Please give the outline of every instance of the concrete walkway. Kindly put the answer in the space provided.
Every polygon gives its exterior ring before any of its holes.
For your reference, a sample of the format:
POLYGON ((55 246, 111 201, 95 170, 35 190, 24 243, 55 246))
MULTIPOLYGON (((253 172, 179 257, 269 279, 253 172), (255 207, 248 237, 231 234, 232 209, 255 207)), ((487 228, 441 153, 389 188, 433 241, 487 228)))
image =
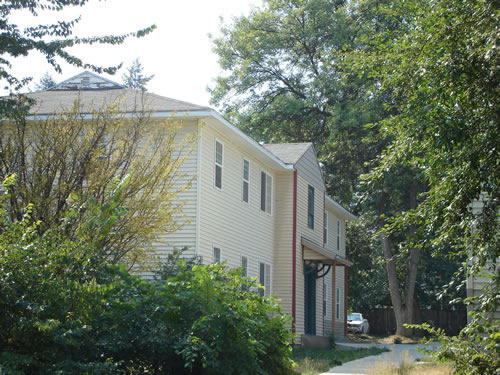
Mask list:
MULTIPOLYGON (((378 355, 371 356, 344 363, 343 365, 334 367, 320 375, 333 374, 342 374, 346 375, 359 374, 364 374, 379 367, 384 363, 396 366, 404 360, 408 362, 413 362, 418 358, 426 357, 426 355, 417 351, 416 347, 425 347, 425 345, 419 344, 366 344, 344 343, 337 343, 338 348, 346 347, 355 348, 367 348, 371 347, 386 348, 390 350, 389 352, 385 352, 378 355)), ((440 345, 437 343, 433 343, 429 345, 432 348, 436 348, 440 345)))

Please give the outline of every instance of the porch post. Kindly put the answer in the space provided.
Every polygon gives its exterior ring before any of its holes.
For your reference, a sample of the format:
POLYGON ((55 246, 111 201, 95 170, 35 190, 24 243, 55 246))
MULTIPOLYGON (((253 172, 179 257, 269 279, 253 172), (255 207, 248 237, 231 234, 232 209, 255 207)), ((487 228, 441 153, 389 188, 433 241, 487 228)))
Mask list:
POLYGON ((345 288, 344 297, 344 336, 347 336, 347 309, 348 289, 348 267, 344 265, 344 290, 345 288))
POLYGON ((336 310, 336 261, 333 261, 332 268, 332 291, 331 293, 332 297, 331 302, 332 300, 332 308, 331 312, 332 324, 332 334, 335 334, 335 330, 336 310))

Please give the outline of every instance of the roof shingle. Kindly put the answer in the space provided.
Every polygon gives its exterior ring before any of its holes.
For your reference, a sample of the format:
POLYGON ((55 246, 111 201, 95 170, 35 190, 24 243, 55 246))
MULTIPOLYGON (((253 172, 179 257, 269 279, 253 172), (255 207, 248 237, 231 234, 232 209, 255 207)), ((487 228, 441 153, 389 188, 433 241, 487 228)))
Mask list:
POLYGON ((263 147, 280 159, 283 162, 287 164, 295 164, 302 156, 312 145, 311 141, 304 143, 293 143, 271 144, 264 144, 263 147))

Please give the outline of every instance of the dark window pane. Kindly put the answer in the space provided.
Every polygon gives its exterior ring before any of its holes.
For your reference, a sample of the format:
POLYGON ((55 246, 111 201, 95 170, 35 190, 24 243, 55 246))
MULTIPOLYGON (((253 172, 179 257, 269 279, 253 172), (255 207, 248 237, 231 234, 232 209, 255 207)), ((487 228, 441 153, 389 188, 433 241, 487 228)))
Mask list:
POLYGON ((215 186, 219 188, 222 188, 222 167, 217 165, 216 164, 215 171, 215 186))
POLYGON ((261 172, 261 209, 262 211, 266 211, 266 174, 263 172, 261 172))
POLYGON ((244 181, 243 184, 243 201, 248 203, 249 195, 249 186, 248 182, 244 181))

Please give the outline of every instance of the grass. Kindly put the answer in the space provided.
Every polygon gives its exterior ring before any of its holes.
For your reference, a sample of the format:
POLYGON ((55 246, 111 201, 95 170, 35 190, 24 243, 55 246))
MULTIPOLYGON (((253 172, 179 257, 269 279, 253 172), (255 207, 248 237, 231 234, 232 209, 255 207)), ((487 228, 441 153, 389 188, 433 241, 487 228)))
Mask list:
POLYGON ((388 350, 385 349, 373 348, 359 349, 361 348, 351 349, 322 349, 312 348, 296 347, 293 351, 293 357, 298 366, 294 369, 300 374, 305 375, 315 375, 326 371, 330 368, 346 362, 373 355, 377 355, 388 350))
POLYGON ((408 358, 404 358, 400 364, 394 367, 394 364, 387 362, 381 362, 375 363, 375 366, 373 370, 369 371, 367 375, 451 375, 453 372, 453 366, 449 363, 439 363, 430 358, 425 358, 426 362, 420 362, 412 363, 408 358))

